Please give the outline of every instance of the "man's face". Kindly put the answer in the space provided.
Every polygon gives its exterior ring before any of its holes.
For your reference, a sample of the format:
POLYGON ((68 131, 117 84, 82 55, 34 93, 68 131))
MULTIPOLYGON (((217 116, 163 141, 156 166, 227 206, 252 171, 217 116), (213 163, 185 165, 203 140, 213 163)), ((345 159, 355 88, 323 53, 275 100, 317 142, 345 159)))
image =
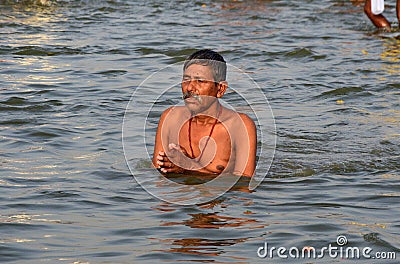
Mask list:
POLYGON ((218 85, 215 81, 210 67, 197 64, 192 64, 184 71, 182 83, 182 90, 185 101, 185 104, 191 112, 198 113, 202 112, 208 109, 211 104, 215 102, 218 92, 218 85))

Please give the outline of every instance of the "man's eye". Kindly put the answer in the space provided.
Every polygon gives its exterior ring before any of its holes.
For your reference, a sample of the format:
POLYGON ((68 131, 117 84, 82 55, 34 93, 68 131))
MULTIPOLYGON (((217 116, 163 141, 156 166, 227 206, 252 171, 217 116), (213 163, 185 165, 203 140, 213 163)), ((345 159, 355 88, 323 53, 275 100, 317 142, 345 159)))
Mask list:
POLYGON ((187 84, 191 82, 199 84, 202 84, 207 82, 207 80, 203 79, 184 79, 183 78, 182 83, 187 84))

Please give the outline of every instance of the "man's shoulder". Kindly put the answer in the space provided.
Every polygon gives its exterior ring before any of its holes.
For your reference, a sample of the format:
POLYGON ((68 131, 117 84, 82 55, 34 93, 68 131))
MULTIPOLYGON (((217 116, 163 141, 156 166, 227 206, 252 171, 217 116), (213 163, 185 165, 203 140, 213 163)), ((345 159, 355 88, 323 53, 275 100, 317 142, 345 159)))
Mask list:
POLYGON ((246 124, 254 124, 254 122, 252 118, 246 114, 241 112, 237 112, 231 109, 228 109, 228 114, 227 116, 234 121, 239 122, 244 122, 246 124))
POLYGON ((248 115, 244 113, 238 112, 239 115, 242 120, 242 121, 247 122, 249 122, 254 123, 253 119, 248 115))
POLYGON ((252 118, 247 115, 248 114, 243 113, 239 113, 239 115, 242 121, 247 129, 251 129, 251 130, 255 129, 255 124, 252 118))

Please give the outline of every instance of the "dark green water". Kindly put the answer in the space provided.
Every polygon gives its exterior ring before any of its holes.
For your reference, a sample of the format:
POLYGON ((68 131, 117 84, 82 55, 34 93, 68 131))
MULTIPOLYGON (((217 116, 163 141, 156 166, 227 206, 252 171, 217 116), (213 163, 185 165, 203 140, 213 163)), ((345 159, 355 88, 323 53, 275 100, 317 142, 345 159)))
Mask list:
MULTIPOLYGON (((358 5, 349 1, 202 1, 53 1, 47 6, 28 1, 0 1, 0 263, 181 263, 326 263, 347 262, 341 258, 303 259, 262 259, 257 256, 257 250, 266 240, 271 247, 335 246, 338 235, 345 235, 352 247, 370 247, 375 252, 400 252, 400 32, 387 33, 377 32, 358 5), (204 205, 182 206, 166 203, 151 196, 136 183, 125 162, 122 143, 122 124, 124 113, 133 92, 149 75, 166 66, 181 61, 195 49, 211 48, 221 52, 228 62, 246 73, 257 82, 268 99, 275 117, 277 137, 275 157, 267 177, 253 193, 246 192, 246 182, 213 202, 204 205)), ((140 100, 152 101, 169 83, 160 78, 158 87, 148 87, 148 95, 140 100)), ((176 102, 179 96, 178 90, 174 97, 161 103, 148 122, 155 125, 161 110, 176 102)), ((395 18, 394 1, 387 1, 385 14, 392 22, 395 18)), ((154 172, 139 163, 136 173, 144 176, 154 172)), ((386 263, 390 260, 364 260, 363 263, 386 263)), ((137 138, 138 148, 143 142, 137 138)))

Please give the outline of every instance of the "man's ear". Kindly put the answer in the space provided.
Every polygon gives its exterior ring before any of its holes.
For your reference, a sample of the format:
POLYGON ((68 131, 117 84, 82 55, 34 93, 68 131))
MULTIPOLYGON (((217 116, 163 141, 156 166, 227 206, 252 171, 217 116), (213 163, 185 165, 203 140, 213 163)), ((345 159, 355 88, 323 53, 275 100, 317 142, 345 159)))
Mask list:
POLYGON ((221 98, 225 93, 228 87, 228 85, 227 81, 222 81, 218 83, 218 87, 217 98, 221 98))

